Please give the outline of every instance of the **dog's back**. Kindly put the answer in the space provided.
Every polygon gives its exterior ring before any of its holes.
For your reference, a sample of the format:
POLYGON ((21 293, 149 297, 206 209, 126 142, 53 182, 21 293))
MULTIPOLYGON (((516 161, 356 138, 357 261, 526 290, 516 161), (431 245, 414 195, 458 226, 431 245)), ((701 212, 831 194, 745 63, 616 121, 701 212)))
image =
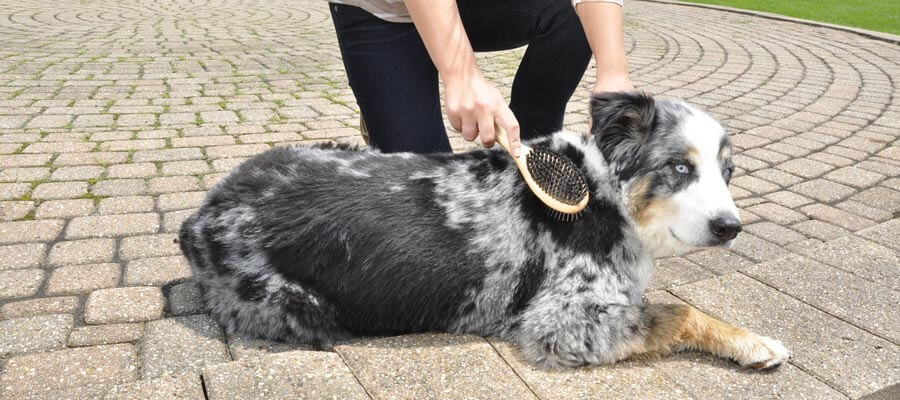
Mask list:
MULTIPOLYGON (((464 313, 485 280, 486 253, 470 251, 472 208, 511 207, 524 189, 512 164, 500 154, 486 151, 462 155, 392 155, 336 149, 278 147, 243 164, 212 189, 201 209, 184 222, 180 234, 182 250, 190 261, 210 313, 230 331, 273 339, 303 342, 322 341, 324 345, 351 334, 384 334, 447 329, 464 313)), ((480 225, 500 222, 484 211, 480 225)))

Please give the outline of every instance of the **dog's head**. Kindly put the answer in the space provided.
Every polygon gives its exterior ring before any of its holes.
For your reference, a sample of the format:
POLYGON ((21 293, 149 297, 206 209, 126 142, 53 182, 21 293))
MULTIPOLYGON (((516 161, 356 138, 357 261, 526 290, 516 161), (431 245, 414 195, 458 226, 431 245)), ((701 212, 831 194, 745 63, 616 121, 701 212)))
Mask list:
POLYGON ((722 126, 710 116, 681 101, 673 100, 656 100, 642 93, 612 93, 597 95, 591 100, 592 133, 610 167, 611 174, 621 189, 632 218, 648 250, 656 256, 680 254, 697 247, 730 246, 741 228, 737 209, 727 187, 734 169, 731 159, 731 143, 722 126))

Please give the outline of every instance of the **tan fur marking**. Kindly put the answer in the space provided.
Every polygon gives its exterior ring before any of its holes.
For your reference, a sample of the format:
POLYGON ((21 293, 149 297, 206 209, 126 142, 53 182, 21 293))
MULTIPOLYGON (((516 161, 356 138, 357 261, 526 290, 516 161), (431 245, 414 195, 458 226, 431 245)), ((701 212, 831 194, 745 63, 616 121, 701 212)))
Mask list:
POLYGON ((676 212, 676 206, 667 198, 655 197, 657 198, 649 198, 647 194, 650 188, 651 180, 649 177, 645 177, 632 184, 628 189, 629 203, 629 211, 636 222, 641 226, 645 226, 651 222, 654 217, 671 213, 676 212))
POLYGON ((709 316, 690 306, 670 304, 654 304, 646 306, 645 313, 650 324, 646 339, 640 344, 632 349, 636 356, 649 356, 654 357, 663 356, 678 350, 691 349, 705 351, 718 356, 739 360, 746 359, 748 348, 740 342, 748 340, 753 334, 744 329, 733 326, 709 316))
POLYGON ((692 146, 688 146, 686 154, 686 158, 693 166, 698 167, 701 162, 700 152, 696 147, 692 146))
POLYGON ((721 162, 729 158, 730 158, 731 154, 732 151, 731 146, 723 146, 720 150, 719 154, 718 155, 718 160, 721 162))

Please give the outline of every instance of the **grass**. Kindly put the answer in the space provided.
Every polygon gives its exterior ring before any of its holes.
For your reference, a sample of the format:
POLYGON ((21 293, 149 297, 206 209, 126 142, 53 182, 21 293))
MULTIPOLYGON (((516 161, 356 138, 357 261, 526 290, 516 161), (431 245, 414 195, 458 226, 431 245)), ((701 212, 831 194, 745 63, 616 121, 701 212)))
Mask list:
POLYGON ((894 0, 759 0, 682 0, 688 2, 710 4, 767 12, 822 22, 896 34, 900 34, 900 1, 894 0))

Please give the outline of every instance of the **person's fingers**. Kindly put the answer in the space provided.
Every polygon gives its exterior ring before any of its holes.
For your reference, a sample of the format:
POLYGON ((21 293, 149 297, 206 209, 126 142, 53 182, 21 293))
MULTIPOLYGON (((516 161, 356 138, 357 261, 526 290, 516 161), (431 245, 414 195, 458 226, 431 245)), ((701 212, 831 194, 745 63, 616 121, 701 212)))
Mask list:
POLYGON ((448 120, 451 126, 452 130, 458 133, 460 133, 462 128, 462 123, 461 119, 458 114, 456 114, 448 112, 448 120))
POLYGON ((514 157, 519 157, 521 153, 520 140, 520 127, 518 122, 511 110, 507 107, 503 107, 503 108, 496 117, 497 122, 506 132, 510 150, 514 157))
POLYGON ((489 148, 493 147, 495 142, 496 136, 494 117, 491 113, 484 113, 478 117, 478 134, 484 147, 489 148))
POLYGON ((471 142, 478 136, 478 130, 477 121, 469 116, 467 116, 462 118, 462 127, 461 132, 464 139, 471 142))

